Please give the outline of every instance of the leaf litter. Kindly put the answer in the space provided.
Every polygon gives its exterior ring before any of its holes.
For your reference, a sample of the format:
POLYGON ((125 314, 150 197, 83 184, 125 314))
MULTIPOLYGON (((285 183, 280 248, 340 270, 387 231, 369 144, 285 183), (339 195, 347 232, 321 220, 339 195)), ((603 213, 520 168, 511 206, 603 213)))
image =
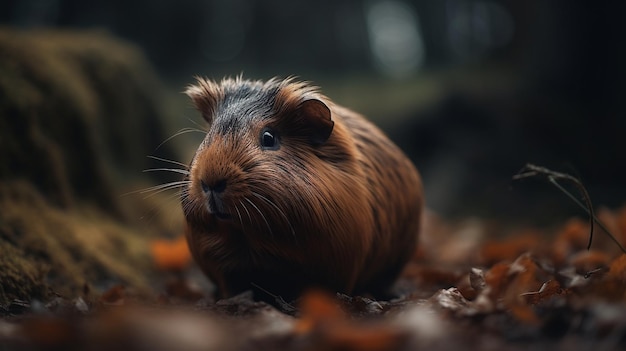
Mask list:
MULTIPOLYGON (((530 348, 541 349, 584 350, 594 347, 605 350, 626 348, 626 256, 620 243, 626 239, 626 206, 615 210, 602 209, 594 212, 587 191, 582 191, 590 221, 574 218, 552 229, 525 229, 498 241, 490 239, 489 226, 477 218, 455 224, 447 222, 427 210, 420 245, 395 286, 398 298, 378 302, 370 296, 352 296, 312 290, 297 301, 272 305, 254 300, 251 292, 216 302, 212 297, 212 288, 204 283, 179 240, 170 242, 156 241, 152 248, 155 266, 163 272, 162 280, 155 283, 154 296, 146 296, 117 284, 98 294, 85 287, 82 296, 70 297, 58 296, 50 301, 15 301, 0 308, 0 344, 3 349, 59 349, 104 350, 119 348, 130 350, 408 350, 418 349, 521 350, 530 348), (593 238, 594 228, 609 235, 593 238)), ((515 177, 541 176, 553 183, 563 180, 576 182, 562 174, 532 165, 515 177)))

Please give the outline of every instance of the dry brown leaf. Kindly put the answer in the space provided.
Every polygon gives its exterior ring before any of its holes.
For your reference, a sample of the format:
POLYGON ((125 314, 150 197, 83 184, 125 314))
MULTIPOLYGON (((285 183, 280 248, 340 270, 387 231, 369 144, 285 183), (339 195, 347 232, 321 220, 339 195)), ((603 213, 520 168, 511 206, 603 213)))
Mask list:
POLYGON ((522 294, 528 304, 533 305, 539 304, 541 302, 552 297, 566 293, 566 290, 562 289, 560 283, 555 280, 549 280, 544 283, 538 291, 530 292, 522 294))
POLYGON ((609 299, 624 300, 626 297, 626 254, 622 254, 611 263, 608 273, 604 277, 602 284, 600 293, 605 297, 609 299))
POLYGON ((483 270, 476 268, 472 268, 470 271, 469 278, 470 284, 472 288, 478 292, 482 291, 486 286, 485 276, 483 270))
POLYGON ((537 233, 533 231, 528 231, 515 236, 509 237, 505 241, 492 242, 488 242, 483 245, 480 256, 482 261, 487 267, 497 262, 514 259, 520 255, 537 247, 540 241, 537 233))
POLYGON ((123 305, 126 294, 124 286, 120 285, 116 285, 111 288, 102 294, 99 300, 103 303, 107 305, 123 305))
POLYGON ((572 253, 577 252, 586 248, 588 244, 590 231, 589 223, 576 218, 574 218, 567 221, 563 227, 557 232, 556 238, 552 246, 552 259, 557 266, 561 266, 565 264, 568 258, 572 253))
POLYGON ((469 315, 473 313, 473 309, 471 312, 467 309, 471 306, 471 302, 464 298, 464 297, 457 288, 451 288, 447 289, 443 289, 433 296, 433 299, 442 307, 454 311, 461 312, 461 314, 469 315))
POLYGON ((539 320, 532 309, 527 303, 523 295, 528 292, 539 290, 541 283, 536 279, 537 270, 537 266, 531 258, 529 254, 523 254, 511 265, 508 274, 512 276, 510 282, 506 288, 502 298, 503 304, 511 313, 515 318, 524 323, 537 323, 539 320))
POLYGON ((510 267, 510 263, 500 262, 491 267, 485 274, 485 280, 486 286, 490 288, 486 291, 487 295, 491 301, 496 301, 503 291, 509 279, 508 274, 510 267))
POLYGON ((471 268, 469 273, 465 275, 460 279, 456 282, 455 286, 465 299, 472 301, 476 299, 480 293, 482 293, 486 289, 485 273, 482 269, 476 268, 471 268))
POLYGON ((587 274, 592 271, 599 269, 607 268, 609 266, 610 258, 606 253, 600 251, 594 250, 589 251, 585 250, 579 252, 572 256, 570 260, 570 264, 574 267, 577 273, 583 275, 587 274))
POLYGON ((402 277, 406 278, 419 284, 428 284, 434 286, 441 286, 450 287, 462 277, 462 273, 452 270, 421 263, 409 262, 402 273, 402 277))

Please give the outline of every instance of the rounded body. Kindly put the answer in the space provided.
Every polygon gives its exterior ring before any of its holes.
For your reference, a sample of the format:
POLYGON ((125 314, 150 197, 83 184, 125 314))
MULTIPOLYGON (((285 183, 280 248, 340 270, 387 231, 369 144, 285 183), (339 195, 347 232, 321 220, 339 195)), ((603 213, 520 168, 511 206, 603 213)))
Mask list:
POLYGON ((418 172, 407 157, 378 128, 361 116, 332 102, 309 85, 288 80, 252 81, 229 79, 219 83, 201 79, 186 91, 209 124, 208 133, 191 161, 188 187, 182 192, 182 204, 187 222, 187 239, 192 256, 205 273, 215 282, 222 297, 257 287, 287 300, 295 298, 305 289, 315 287, 345 293, 383 293, 395 279, 416 248, 423 202, 422 186, 418 172))

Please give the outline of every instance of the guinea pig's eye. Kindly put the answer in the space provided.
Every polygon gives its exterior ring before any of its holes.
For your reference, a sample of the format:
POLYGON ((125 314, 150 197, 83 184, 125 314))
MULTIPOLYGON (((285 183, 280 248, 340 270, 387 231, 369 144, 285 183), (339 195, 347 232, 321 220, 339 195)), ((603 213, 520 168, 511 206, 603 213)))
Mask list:
POLYGON ((260 144, 263 149, 268 150, 277 150, 279 147, 279 143, 278 136, 276 132, 270 128, 265 128, 261 131, 260 140, 260 144))

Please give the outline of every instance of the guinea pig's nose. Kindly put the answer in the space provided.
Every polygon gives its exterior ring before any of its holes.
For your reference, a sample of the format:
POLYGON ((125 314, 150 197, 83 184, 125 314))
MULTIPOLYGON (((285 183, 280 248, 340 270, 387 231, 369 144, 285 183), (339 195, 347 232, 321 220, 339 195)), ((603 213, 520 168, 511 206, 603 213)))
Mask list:
POLYGON ((221 179, 216 181, 208 183, 203 180, 201 180, 201 184, 202 188, 205 193, 212 192, 219 193, 223 192, 226 188, 227 183, 225 179, 221 179))

